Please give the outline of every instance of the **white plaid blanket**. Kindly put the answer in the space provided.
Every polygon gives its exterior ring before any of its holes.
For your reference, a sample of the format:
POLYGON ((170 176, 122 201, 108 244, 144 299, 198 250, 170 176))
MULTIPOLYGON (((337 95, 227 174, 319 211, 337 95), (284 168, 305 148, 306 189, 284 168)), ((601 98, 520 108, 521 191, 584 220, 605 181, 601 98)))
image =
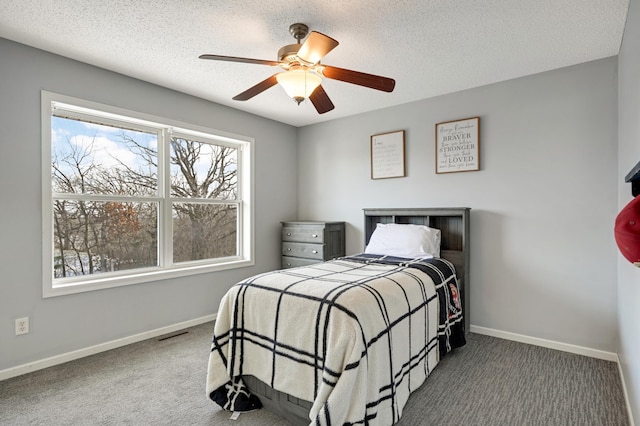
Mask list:
POLYGON ((232 287, 221 302, 216 320, 207 376, 207 395, 226 409, 238 412, 259 407, 259 403, 248 397, 239 377, 243 375, 253 375, 273 388, 313 403, 310 413, 310 423, 316 425, 347 424, 390 425, 398 421, 410 393, 421 385, 439 361, 441 353, 464 344, 464 331, 456 278, 451 263, 442 259, 414 260, 394 259, 372 255, 359 255, 303 267, 271 272, 252 277, 232 287))

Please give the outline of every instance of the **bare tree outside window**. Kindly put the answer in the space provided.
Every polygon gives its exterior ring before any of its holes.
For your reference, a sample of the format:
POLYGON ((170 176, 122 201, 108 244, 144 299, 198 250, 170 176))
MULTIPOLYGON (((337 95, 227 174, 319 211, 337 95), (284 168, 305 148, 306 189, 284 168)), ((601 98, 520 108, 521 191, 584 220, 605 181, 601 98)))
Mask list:
POLYGON ((183 138, 175 138, 171 138, 171 196, 185 201, 172 203, 173 225, 173 262, 180 262, 222 257, 234 256, 238 254, 237 234, 236 230, 238 217, 236 204, 218 203, 214 204, 198 202, 198 200, 216 200, 221 201, 237 199, 237 149, 229 147, 200 142, 183 138))
POLYGON ((160 254, 164 247, 159 235, 164 203, 170 203, 171 218, 172 240, 173 263, 207 260, 238 255, 238 148, 185 137, 169 137, 167 147, 159 146, 159 131, 146 131, 126 126, 97 124, 74 118, 53 115, 52 120, 51 182, 53 197, 53 278, 61 278, 99 274, 159 266, 162 258, 160 254), (164 173, 158 159, 158 149, 165 149, 171 166, 164 173), (168 172, 170 179, 169 194, 162 194, 161 175, 168 172))

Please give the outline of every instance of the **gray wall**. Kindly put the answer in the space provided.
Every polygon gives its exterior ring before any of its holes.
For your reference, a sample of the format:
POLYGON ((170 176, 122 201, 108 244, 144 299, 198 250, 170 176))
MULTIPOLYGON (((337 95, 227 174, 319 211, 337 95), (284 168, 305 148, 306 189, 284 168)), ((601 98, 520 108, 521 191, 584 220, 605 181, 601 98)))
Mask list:
POLYGON ((463 206, 472 208, 471 249, 471 325, 611 352, 617 351, 616 288, 616 250, 611 227, 616 214, 617 145, 617 59, 613 57, 601 60, 302 128, 299 132, 298 166, 299 170, 298 209, 300 219, 343 220, 347 222, 347 253, 355 253, 363 250, 363 207, 418 207, 463 206), (435 175, 434 123, 472 116, 481 116, 481 171, 435 175), (402 178, 370 180, 370 135, 395 130, 406 130, 407 177, 402 178))
MULTIPOLYGON (((619 60, 618 113, 619 117, 618 172, 617 182, 619 191, 618 207, 621 208, 632 199, 630 184, 624 182, 624 177, 640 160, 640 0, 631 0, 619 60)), ((640 422, 640 269, 627 262, 623 257, 619 256, 618 272, 619 276, 618 291, 618 315, 620 339, 619 357, 635 422, 640 422)))
POLYGON ((232 284, 247 276, 280 267, 279 241, 280 221, 296 219, 296 128, 245 113, 8 41, 0 38, 0 99, 3 105, 0 117, 0 143, 2 163, 0 170, 0 304, 0 370, 211 314, 217 311, 221 297, 232 284), (41 224, 41 164, 40 93, 41 89, 255 138, 255 219, 256 265, 252 267, 59 297, 42 299, 41 224), (14 318, 31 317, 31 334, 14 337, 14 318))

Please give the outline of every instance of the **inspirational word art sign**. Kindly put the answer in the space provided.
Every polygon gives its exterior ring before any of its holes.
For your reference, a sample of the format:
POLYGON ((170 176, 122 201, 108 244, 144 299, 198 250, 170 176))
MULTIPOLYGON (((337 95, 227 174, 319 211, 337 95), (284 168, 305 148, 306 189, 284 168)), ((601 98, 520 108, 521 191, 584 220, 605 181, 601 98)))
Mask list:
POLYGON ((479 162, 480 144, 479 133, 480 117, 470 118, 446 122, 437 123, 435 131, 436 141, 436 173, 444 173, 470 171, 475 171, 479 170, 479 162))
POLYGON ((371 178, 374 179, 400 177, 405 177, 405 166, 404 149, 405 145, 404 134, 404 130, 375 135, 371 136, 371 178))

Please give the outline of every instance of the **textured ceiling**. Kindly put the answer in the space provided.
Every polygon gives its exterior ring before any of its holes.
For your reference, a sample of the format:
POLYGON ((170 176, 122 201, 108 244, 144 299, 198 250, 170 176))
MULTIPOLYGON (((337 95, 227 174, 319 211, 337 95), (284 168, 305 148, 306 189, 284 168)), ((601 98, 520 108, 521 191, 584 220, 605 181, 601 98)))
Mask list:
POLYGON ((212 1, 198 0, 0 0, 0 36, 12 40, 295 126, 300 126, 351 115, 615 55, 619 52, 629 0, 304 0, 272 0, 268 2, 245 0, 212 1), (198 56, 203 53, 276 60, 279 47, 296 42, 288 32, 289 24, 300 22, 339 41, 340 45, 321 61, 329 65, 395 78, 396 87, 393 93, 386 93, 324 78, 323 86, 335 105, 334 111, 319 116, 310 101, 297 106, 278 85, 245 102, 233 101, 232 97, 281 69, 261 65, 200 60, 198 56))

